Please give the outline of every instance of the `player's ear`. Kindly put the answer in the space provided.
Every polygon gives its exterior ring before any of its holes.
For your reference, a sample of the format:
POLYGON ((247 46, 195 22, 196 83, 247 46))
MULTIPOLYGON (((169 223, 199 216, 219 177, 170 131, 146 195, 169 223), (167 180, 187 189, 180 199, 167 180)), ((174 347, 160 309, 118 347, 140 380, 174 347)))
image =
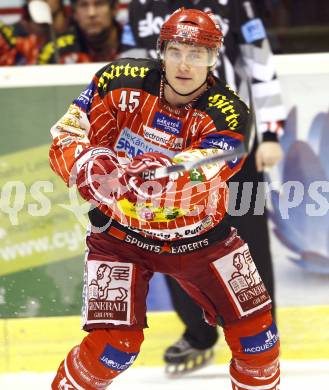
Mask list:
POLYGON ((215 72, 216 66, 216 62, 214 65, 210 66, 208 66, 208 75, 213 74, 214 70, 215 72))

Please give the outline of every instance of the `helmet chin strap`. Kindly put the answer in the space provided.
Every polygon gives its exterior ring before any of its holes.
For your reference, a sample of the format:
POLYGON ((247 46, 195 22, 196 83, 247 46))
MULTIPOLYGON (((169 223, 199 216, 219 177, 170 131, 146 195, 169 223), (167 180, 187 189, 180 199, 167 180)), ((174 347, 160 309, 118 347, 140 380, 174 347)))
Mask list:
POLYGON ((169 82, 166 77, 165 71, 164 73, 163 71, 164 83, 166 84, 177 94, 184 97, 187 96, 191 95, 197 91, 204 85, 207 83, 208 77, 210 72, 207 73, 207 76, 204 82, 199 86, 193 90, 189 92, 184 94, 177 91, 169 82))

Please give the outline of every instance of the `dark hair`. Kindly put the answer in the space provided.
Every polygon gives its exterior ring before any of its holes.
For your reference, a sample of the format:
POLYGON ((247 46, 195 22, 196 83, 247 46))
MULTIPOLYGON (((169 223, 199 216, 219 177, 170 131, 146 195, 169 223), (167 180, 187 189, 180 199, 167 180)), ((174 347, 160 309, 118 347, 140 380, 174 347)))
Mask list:
MULTIPOLYGON (((118 1, 119 0, 108 0, 108 3, 109 1, 111 7, 113 7, 117 5, 118 1)), ((71 6, 74 7, 79 0, 70 0, 71 6)))

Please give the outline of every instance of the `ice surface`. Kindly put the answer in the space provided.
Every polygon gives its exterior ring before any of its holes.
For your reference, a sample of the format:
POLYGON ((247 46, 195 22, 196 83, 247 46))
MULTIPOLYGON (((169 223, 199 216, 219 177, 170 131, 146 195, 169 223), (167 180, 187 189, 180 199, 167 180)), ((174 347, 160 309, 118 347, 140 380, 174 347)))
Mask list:
MULTIPOLYGON (((224 365, 212 365, 194 373, 175 379, 170 379, 164 375, 164 371, 162 367, 154 367, 132 368, 117 378, 108 389, 114 390, 183 390, 188 388, 190 390, 209 390, 213 389, 220 390, 229 390, 231 389, 227 371, 228 367, 224 365)), ((280 390, 301 390, 318 389, 329 390, 329 360, 315 361, 282 361, 282 378, 280 390)), ((50 389, 50 384, 54 374, 52 373, 13 373, 0 375, 0 389, 20 390, 24 389, 43 390, 50 389)))

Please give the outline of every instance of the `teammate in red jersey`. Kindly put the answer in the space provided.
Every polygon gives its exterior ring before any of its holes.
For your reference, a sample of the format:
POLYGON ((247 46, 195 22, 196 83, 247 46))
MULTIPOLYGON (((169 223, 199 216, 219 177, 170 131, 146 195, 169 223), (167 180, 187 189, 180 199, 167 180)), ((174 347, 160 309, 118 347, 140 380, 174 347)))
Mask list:
POLYGON ((217 163, 157 180, 147 173, 151 170, 189 160, 198 160, 224 150, 236 149, 244 140, 250 124, 250 115, 247 107, 229 87, 214 77, 212 73, 222 41, 222 32, 211 14, 196 10, 180 9, 174 13, 162 27, 158 44, 158 60, 121 59, 106 66, 95 75, 91 83, 72 104, 67 112, 51 130, 54 139, 50 152, 51 167, 69 186, 76 184, 81 196, 91 203, 90 219, 91 227, 86 240, 88 250, 86 255, 84 285, 83 329, 89 332, 82 342, 71 350, 60 366, 52 385, 53 390, 71 386, 75 389, 106 389, 115 377, 130 366, 138 356, 146 322, 146 298, 149 281, 155 271, 173 276, 203 309, 205 318, 212 325, 221 325, 232 354, 230 369, 233 390, 260 389, 277 390, 279 385, 279 336, 270 312, 271 301, 248 250, 248 246, 228 224, 226 213, 228 192, 225 182, 242 167, 243 159, 217 163))

